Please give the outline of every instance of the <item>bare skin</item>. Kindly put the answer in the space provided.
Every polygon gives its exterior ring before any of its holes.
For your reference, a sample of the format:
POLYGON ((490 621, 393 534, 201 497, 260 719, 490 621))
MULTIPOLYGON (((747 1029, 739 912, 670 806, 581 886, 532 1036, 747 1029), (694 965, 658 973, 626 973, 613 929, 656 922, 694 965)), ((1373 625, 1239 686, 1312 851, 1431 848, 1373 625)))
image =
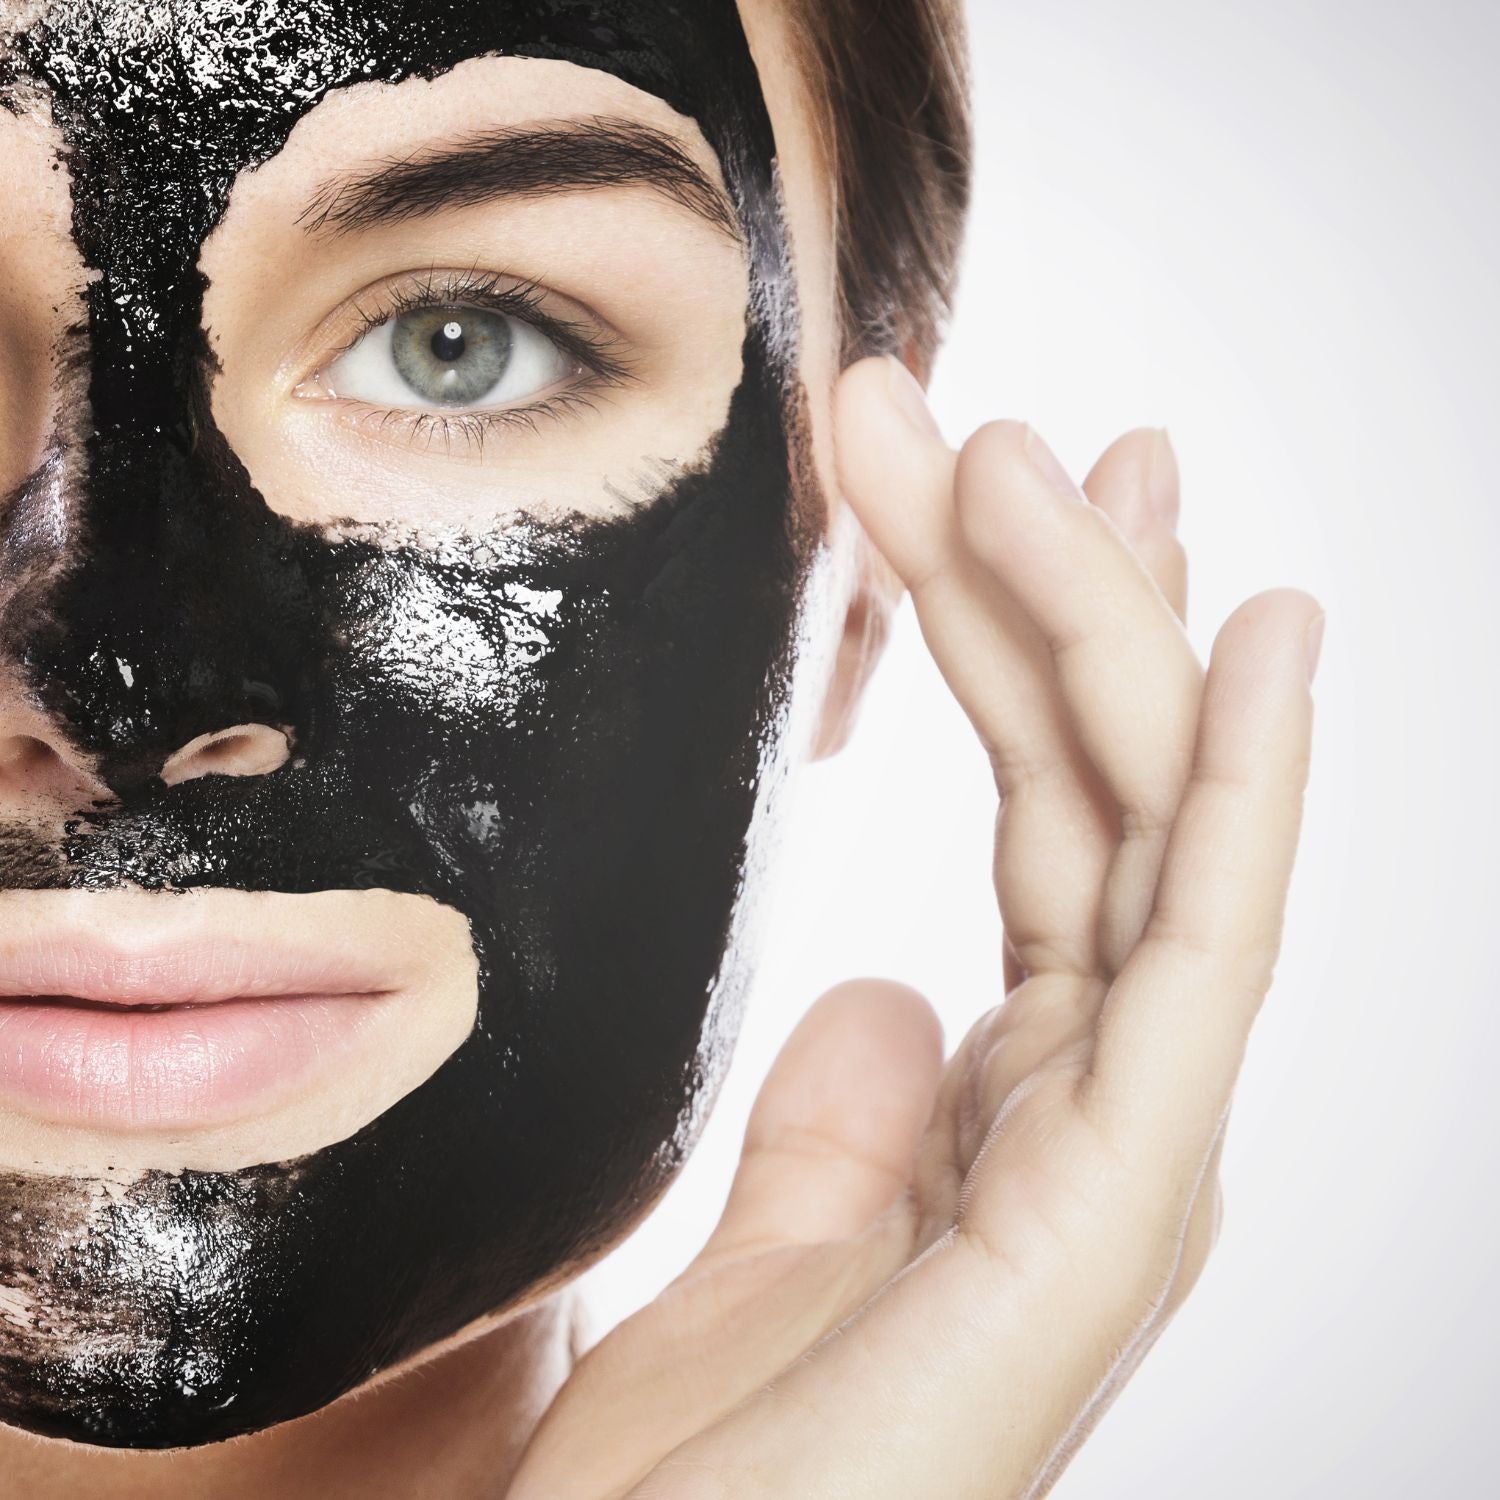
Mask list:
POLYGON ((776 4, 746 1, 745 17, 778 133, 805 317, 803 363, 819 467, 841 532, 857 522, 871 549, 830 696, 824 745, 835 745, 872 664, 879 620, 907 588, 936 661, 993 759, 1000 805, 994 885, 1007 930, 1003 1004, 983 1016, 946 1062, 935 1017, 920 996, 880 980, 842 985, 812 1007, 763 1086, 724 1219, 691 1268, 654 1303, 573 1364, 565 1293, 301 1421, 211 1448, 168 1454, 91 1450, 0 1429, 0 1470, 17 1494, 50 1497, 331 1497, 552 1500, 863 1496, 1028 1497, 1044 1493, 1195 1283, 1218 1226, 1218 1149, 1246 1037, 1270 982, 1298 825, 1310 729, 1310 654, 1321 615, 1305 595, 1278 591, 1247 602, 1222 629, 1206 676, 1181 629, 1187 569, 1176 539, 1177 469, 1160 434, 1132 432, 1109 448, 1080 491, 1052 470, 1040 441, 1014 422, 987 426, 956 456, 924 421, 919 390, 891 363, 873 360, 837 376, 826 187, 776 4))

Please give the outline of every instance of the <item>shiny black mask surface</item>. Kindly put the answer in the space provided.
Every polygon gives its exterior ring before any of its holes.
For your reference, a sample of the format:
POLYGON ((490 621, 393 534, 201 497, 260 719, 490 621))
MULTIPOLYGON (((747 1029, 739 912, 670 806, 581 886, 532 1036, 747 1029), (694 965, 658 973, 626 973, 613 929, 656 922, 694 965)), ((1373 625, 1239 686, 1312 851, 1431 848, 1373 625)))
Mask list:
POLYGON ((63 734, 97 761, 118 802, 80 811, 61 844, 12 828, 0 843, 0 886, 394 890, 433 896, 468 917, 480 963, 479 1024, 432 1079, 351 1139, 298 1161, 231 1173, 150 1174, 110 1199, 73 1180, 12 1177, 0 1240, 0 1279, 50 1311, 35 1327, 0 1329, 0 1418, 52 1436, 143 1447, 205 1443, 305 1414, 535 1286, 615 1237, 678 1167, 733 1026, 732 979, 721 972, 764 769, 779 734, 806 552, 791 501, 790 376, 770 351, 790 347, 783 229, 774 210, 771 130, 733 0, 512 3, 243 2, 193 5, 143 45, 130 7, 57 5, 12 42, 4 80, 13 97, 48 96, 72 183, 75 235, 93 282, 79 359, 92 415, 4 505, 0 543, 0 645, 63 734), (341 84, 436 74, 489 52, 564 59, 609 71, 695 117, 722 159, 750 247, 755 290, 743 381, 712 450, 649 505, 609 522, 530 524, 433 548, 342 539, 273 514, 209 418, 199 253, 239 172, 274 155, 300 115, 341 84), (162 759, 197 734, 249 720, 293 727, 295 760, 267 776, 161 783, 162 759), (472 643, 451 661, 425 644, 448 633, 472 643))

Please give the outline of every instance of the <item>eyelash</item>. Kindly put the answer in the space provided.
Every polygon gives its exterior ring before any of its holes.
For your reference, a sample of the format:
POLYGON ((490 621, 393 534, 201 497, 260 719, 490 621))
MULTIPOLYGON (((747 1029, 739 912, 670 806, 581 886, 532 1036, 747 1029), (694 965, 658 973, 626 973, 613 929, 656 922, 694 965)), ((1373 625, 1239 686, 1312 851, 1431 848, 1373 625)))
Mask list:
POLYGON ((447 305, 477 307, 525 322, 553 341, 576 365, 579 377, 573 385, 524 406, 454 413, 415 409, 366 412, 380 430, 399 424, 411 439, 426 437, 428 450, 438 441, 447 447, 455 437, 481 457, 486 437, 499 428, 517 427, 534 432, 542 420, 561 418, 573 412, 595 410, 603 392, 632 383, 634 375, 621 349, 596 331, 547 312, 538 282, 518 282, 492 271, 431 272, 422 283, 409 284, 384 292, 381 304, 372 311, 353 303, 358 325, 353 335, 324 362, 332 365, 374 329, 403 314, 433 306, 447 305))

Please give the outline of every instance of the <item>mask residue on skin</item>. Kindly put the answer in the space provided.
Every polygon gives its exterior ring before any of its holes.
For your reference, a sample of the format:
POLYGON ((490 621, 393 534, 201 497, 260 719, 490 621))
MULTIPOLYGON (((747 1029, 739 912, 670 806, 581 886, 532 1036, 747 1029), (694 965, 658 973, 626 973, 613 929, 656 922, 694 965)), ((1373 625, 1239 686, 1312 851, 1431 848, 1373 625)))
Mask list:
POLYGON ((69 395, 90 423, 57 435, 46 460, 0 507, 0 653, 69 742, 94 760, 114 799, 72 817, 60 841, 19 822, 0 832, 0 888, 216 887, 283 892, 380 888, 432 896, 467 916, 480 965, 479 1018, 472 1035, 432 1078, 350 1139, 295 1162, 230 1173, 152 1173, 124 1187, 41 1176, 7 1176, 0 1216, 0 1418, 42 1433, 100 1444, 159 1448, 218 1440, 303 1415, 594 1256, 642 1213, 680 1164, 726 1060, 745 974, 735 949, 751 830, 776 777, 805 585, 818 543, 798 488, 790 278, 774 186, 772 132, 733 0, 696 0, 690 25, 666 2, 222 3, 38 7, 9 42, 0 81, 17 109, 44 102, 63 139, 79 252, 92 273, 69 395), (742 382, 708 454, 669 478, 651 503, 607 520, 537 519, 434 546, 294 523, 270 509, 209 416, 199 253, 238 174, 275 154, 300 115, 345 84, 427 77, 487 53, 562 59, 607 71, 695 118, 721 159, 751 253, 754 284, 742 382), (163 758, 199 734, 248 720, 288 727, 296 755, 271 775, 161 783, 163 758))

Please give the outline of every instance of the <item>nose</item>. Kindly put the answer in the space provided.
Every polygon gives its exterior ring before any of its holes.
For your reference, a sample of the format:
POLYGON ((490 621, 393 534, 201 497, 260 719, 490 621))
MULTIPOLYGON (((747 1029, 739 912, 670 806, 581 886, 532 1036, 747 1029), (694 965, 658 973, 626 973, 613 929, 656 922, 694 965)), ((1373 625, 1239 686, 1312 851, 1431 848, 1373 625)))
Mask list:
POLYGON ((286 763, 291 753, 291 741, 287 732, 268 725, 245 723, 197 736, 167 757, 159 773, 161 781, 170 786, 212 774, 242 777, 268 774, 286 763))
MULTIPOLYGON (((84 753, 14 686, 0 686, 0 815, 35 807, 38 802, 69 810, 114 799, 114 793, 91 756, 84 753)), ((165 757, 158 774, 168 787, 210 775, 243 777, 269 774, 289 761, 293 744, 288 731, 261 723, 242 723, 196 736, 165 757)))

